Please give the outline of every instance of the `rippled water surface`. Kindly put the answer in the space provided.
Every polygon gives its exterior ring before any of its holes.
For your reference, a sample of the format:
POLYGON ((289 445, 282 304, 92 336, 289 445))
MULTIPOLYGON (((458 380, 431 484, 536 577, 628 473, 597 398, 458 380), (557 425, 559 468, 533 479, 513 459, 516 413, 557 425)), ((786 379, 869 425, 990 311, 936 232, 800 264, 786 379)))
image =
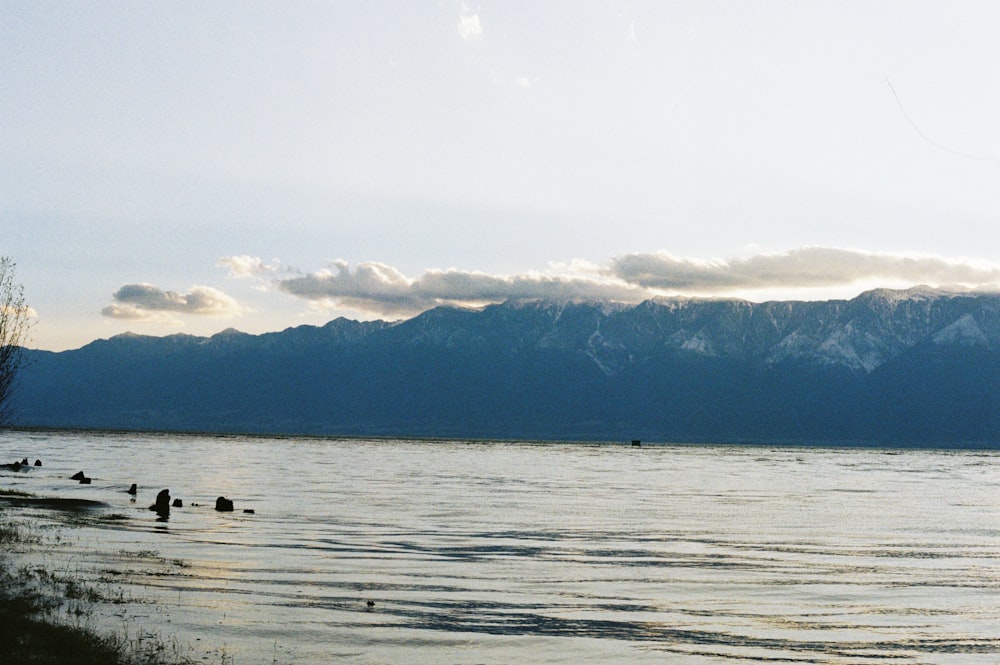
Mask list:
MULTIPOLYGON (((156 435, 10 432, 0 435, 0 461, 41 458, 45 466, 24 472, 0 471, 0 486, 47 496, 91 498, 108 504, 73 518, 79 525, 59 548, 38 554, 46 563, 95 580, 111 578, 141 602, 127 610, 109 604, 102 616, 111 627, 126 620, 182 644, 224 655, 234 663, 760 663, 1000 663, 1000 457, 999 453, 663 445, 650 446, 433 441, 285 439, 156 435), (147 508, 162 487, 186 503, 162 522, 147 508), (213 500, 222 494, 235 500, 235 513, 215 513, 213 500), (66 479, 79 469, 94 479, 89 487, 66 479), (123 491, 134 481, 140 486, 137 501, 123 491)), ((50 510, 23 508, 38 521, 66 519, 50 510)))

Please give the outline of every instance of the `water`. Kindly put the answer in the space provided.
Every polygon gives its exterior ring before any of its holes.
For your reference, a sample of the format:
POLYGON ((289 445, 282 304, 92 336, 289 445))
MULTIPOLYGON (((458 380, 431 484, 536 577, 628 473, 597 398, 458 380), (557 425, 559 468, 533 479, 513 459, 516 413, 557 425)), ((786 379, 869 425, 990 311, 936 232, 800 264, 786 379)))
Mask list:
MULTIPOLYGON (((45 466, 18 473, 0 471, 0 485, 41 495, 99 499, 109 506, 81 515, 58 548, 33 555, 44 563, 95 581, 110 579, 142 603, 101 607, 100 624, 153 632, 194 653, 210 653, 240 665, 262 663, 762 663, 995 663, 1000 661, 1000 453, 665 445, 661 446, 289 439, 155 435, 17 432, 0 435, 0 461, 42 458, 45 466), (163 487, 186 502, 164 522, 146 508, 163 487), (215 513, 213 500, 222 494, 235 500, 236 513, 215 513), (79 469, 94 479, 88 487, 66 479, 79 469), (123 490, 137 481, 140 497, 134 502, 123 490)), ((48 509, 22 509, 39 523, 67 519, 48 509)))

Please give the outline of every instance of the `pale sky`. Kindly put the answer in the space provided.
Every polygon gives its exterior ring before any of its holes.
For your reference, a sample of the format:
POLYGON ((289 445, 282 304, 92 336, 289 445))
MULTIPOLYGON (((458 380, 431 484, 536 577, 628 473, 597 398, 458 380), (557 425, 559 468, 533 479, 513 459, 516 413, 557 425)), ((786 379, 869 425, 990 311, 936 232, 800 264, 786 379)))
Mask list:
POLYGON ((210 335, 231 326, 255 334, 337 317, 401 319, 438 304, 479 305, 512 297, 603 298, 635 302, 657 295, 739 296, 753 300, 849 297, 874 286, 951 285, 995 289, 1000 273, 1000 3, 919 1, 543 2, 430 0, 398 2, 24 2, 0 1, 0 255, 11 256, 37 319, 30 347, 60 350, 121 333, 210 335))

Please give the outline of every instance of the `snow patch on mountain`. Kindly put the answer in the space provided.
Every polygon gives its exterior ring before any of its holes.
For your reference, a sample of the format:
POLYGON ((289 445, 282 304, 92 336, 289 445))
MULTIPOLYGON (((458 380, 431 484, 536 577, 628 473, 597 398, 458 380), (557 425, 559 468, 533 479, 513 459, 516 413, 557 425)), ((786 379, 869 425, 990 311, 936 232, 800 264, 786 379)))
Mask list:
POLYGON ((989 338, 977 321, 971 314, 965 314, 953 323, 947 326, 932 336, 932 342, 939 344, 957 344, 963 346, 988 346, 989 338))

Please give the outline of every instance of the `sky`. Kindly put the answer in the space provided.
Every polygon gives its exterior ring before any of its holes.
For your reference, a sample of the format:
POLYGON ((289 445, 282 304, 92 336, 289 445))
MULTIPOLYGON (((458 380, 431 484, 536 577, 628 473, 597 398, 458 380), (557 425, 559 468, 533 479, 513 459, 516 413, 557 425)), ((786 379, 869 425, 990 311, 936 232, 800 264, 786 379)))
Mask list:
POLYGON ((995 290, 1000 281, 1000 3, 918 1, 566 1, 105 2, 0 2, 0 256, 12 257, 34 319, 29 347, 62 351, 122 333, 210 335, 230 327, 254 334, 337 318, 399 320, 438 305, 479 306, 512 298, 601 299, 636 302, 655 296, 736 297, 752 300, 850 298, 869 288, 947 287, 995 290))

